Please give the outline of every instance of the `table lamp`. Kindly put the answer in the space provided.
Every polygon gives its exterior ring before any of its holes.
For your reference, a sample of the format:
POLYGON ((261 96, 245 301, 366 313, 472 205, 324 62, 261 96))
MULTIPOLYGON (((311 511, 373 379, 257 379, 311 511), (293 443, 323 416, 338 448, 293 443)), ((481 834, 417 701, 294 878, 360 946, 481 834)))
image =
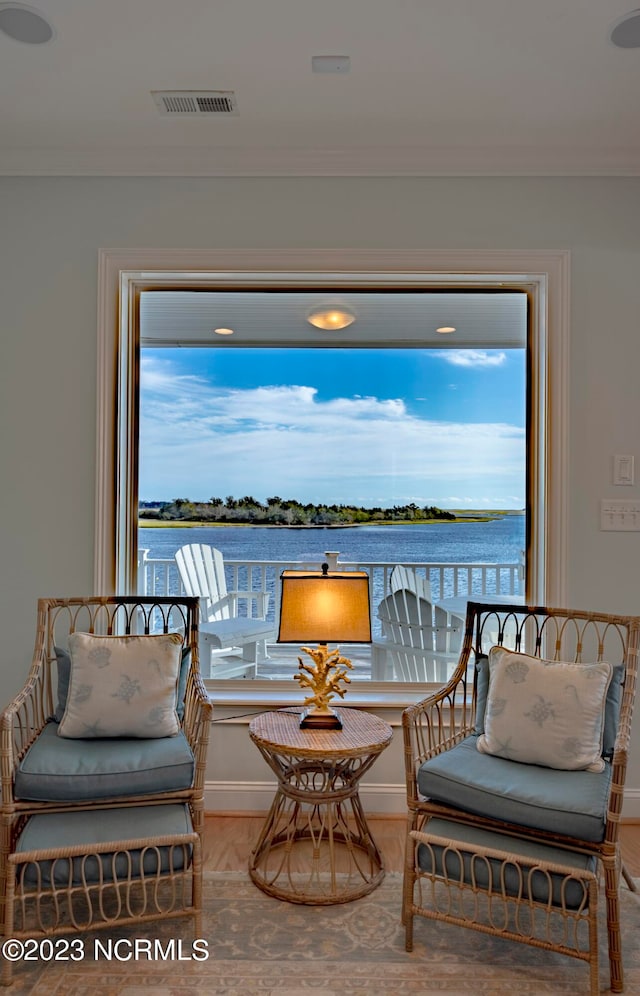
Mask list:
POLYGON ((371 643, 369 575, 362 571, 331 571, 325 562, 320 572, 285 570, 280 577, 282 582, 279 629, 277 642, 284 643, 303 641, 319 643, 317 650, 303 645, 302 649, 313 660, 313 666, 298 657, 300 672, 293 677, 300 682, 301 688, 309 689, 310 693, 303 703, 309 707, 303 714, 299 725, 303 728, 340 729, 342 724, 338 714, 328 704, 337 695, 343 699, 346 691, 342 684, 350 681, 346 670, 352 668, 351 661, 340 655, 339 649, 329 650, 328 642, 371 643))

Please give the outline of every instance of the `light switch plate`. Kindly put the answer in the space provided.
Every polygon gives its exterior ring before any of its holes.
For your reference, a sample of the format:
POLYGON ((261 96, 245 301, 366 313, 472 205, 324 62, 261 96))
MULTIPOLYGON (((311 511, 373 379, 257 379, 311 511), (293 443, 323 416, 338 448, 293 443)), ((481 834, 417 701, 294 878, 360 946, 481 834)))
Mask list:
POLYGON ((614 460, 613 485, 634 485, 634 456, 627 454, 616 454, 614 460))
POLYGON ((602 499, 600 511, 600 530, 615 531, 640 531, 640 500, 629 500, 602 499))

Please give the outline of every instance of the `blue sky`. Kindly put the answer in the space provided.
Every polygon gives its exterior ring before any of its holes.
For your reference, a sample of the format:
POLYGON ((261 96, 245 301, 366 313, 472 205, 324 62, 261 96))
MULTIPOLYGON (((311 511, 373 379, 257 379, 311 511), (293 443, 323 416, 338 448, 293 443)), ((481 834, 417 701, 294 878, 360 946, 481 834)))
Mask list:
POLYGON ((308 502, 345 503, 385 507, 412 502, 451 508, 523 508, 525 503, 525 350, 229 348, 144 348, 141 363, 140 499, 149 500, 192 499, 250 495, 261 500, 276 495, 308 502))

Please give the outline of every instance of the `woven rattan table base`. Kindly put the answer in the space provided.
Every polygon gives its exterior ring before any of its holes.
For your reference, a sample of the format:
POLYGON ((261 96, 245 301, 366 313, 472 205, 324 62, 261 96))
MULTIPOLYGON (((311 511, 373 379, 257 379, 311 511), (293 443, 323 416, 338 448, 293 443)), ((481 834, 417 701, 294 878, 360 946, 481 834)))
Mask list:
POLYGON ((391 741, 392 729, 377 717, 356 710, 340 709, 343 730, 300 730, 298 716, 284 712, 263 714, 250 724, 250 736, 278 778, 278 788, 260 836, 250 858, 249 870, 254 883, 269 895, 291 902, 315 905, 349 902, 372 891, 384 878, 383 860, 369 829, 359 798, 358 787, 361 778, 391 741))

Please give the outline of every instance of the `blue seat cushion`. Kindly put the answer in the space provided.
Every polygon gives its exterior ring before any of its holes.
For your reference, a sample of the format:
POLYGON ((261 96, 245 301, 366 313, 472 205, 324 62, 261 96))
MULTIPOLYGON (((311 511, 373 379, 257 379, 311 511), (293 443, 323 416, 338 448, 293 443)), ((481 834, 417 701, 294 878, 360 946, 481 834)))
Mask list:
POLYGON ((174 737, 142 740, 125 738, 82 740, 57 737, 58 723, 47 723, 20 763, 15 780, 15 795, 17 799, 39 801, 81 801, 157 794, 190 788, 193 782, 195 764, 193 754, 183 732, 174 737))
POLYGON ((97 855, 91 852, 92 846, 165 836, 173 838, 194 832, 187 805, 178 804, 101 810, 78 813, 50 813, 33 816, 27 822, 17 843, 16 853, 24 853, 82 845, 87 848, 84 856, 27 862, 24 880, 34 884, 38 882, 38 865, 42 884, 50 886, 52 873, 56 884, 69 885, 69 860, 73 861, 72 874, 73 883, 109 881, 120 880, 139 877, 141 865, 147 875, 180 870, 191 862, 191 845, 151 847, 143 852, 139 849, 110 851, 97 855))
POLYGON ((549 900, 549 884, 551 884, 551 904, 573 909, 587 904, 588 894, 586 885, 579 878, 580 871, 596 872, 597 860, 593 855, 586 855, 533 841, 514 838, 508 835, 435 818, 429 821, 423 831, 428 835, 446 839, 459 851, 462 858, 462 869, 458 853, 434 844, 419 844, 417 853, 419 869, 427 873, 443 877, 443 860, 446 867, 446 876, 453 883, 463 881, 499 895, 518 896, 546 904, 549 900), (465 844, 475 846, 481 851, 487 848, 507 852, 515 857, 508 862, 496 858, 473 860, 471 854, 465 850, 465 844), (565 876, 559 873, 552 873, 549 877, 542 871, 529 872, 539 861, 547 861, 576 872, 576 878, 570 878, 563 887, 565 876))
POLYGON ((604 836, 607 803, 611 778, 611 765, 605 764, 604 772, 568 771, 526 764, 480 753, 476 747, 477 736, 473 735, 452 748, 426 761, 419 769, 417 782, 420 793, 430 799, 478 815, 491 817, 525 827, 553 832, 593 842, 601 842, 604 836))

